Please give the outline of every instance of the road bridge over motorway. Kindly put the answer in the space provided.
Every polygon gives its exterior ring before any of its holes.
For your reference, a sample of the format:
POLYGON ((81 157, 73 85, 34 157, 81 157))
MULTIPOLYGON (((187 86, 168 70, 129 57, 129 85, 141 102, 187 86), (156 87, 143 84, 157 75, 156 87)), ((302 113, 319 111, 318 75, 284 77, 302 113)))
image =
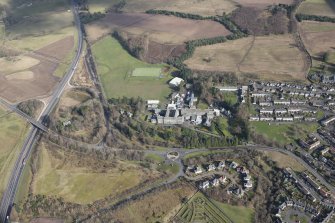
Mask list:
POLYGON ((23 118, 29 122, 37 128, 45 132, 48 132, 48 128, 44 125, 28 115, 19 109, 14 105, 10 104, 4 100, 2 99, 0 99, 0 104, 4 105, 7 108, 12 111, 16 113, 23 118))

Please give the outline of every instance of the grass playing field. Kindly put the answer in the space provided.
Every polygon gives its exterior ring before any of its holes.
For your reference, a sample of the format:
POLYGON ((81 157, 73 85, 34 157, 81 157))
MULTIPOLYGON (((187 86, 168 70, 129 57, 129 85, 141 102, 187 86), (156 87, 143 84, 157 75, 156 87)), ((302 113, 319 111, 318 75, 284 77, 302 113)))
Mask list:
POLYGON ((250 125, 253 131, 264 136, 265 138, 278 143, 281 145, 285 145, 295 141, 297 139, 306 137, 309 134, 316 131, 318 127, 318 123, 287 123, 277 124, 273 123, 269 125, 267 122, 251 122, 250 125))
POLYGON ((7 111, 0 107, 0 141, 2 142, 0 148, 0 198, 3 191, 7 185, 11 172, 22 145, 28 125, 26 123, 23 119, 21 119, 14 114, 7 111))
POLYGON ((124 50, 117 40, 109 36, 95 43, 92 48, 97 65, 97 69, 102 81, 104 90, 108 98, 131 97, 141 97, 145 99, 158 99, 164 102, 171 91, 167 83, 172 78, 169 74, 163 73, 161 78, 153 77, 135 77, 130 74, 139 67, 141 72, 145 70, 155 68, 151 71, 157 71, 163 68, 166 65, 160 64, 149 64, 141 61, 133 57, 124 50))
POLYGON ((161 68, 135 68, 133 72, 132 71, 132 76, 135 77, 155 77, 159 78, 161 74, 161 68))

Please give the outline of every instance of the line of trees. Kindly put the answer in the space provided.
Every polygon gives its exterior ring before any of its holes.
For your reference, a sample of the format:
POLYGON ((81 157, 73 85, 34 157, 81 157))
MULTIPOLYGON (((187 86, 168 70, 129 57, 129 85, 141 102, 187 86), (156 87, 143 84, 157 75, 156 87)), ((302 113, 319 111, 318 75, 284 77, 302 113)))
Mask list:
POLYGON ((333 18, 325 16, 310 15, 302 14, 296 14, 296 17, 299 22, 303 21, 304 20, 316 21, 323 22, 328 22, 335 23, 335 18, 333 18))
POLYGON ((80 12, 79 15, 80 19, 83 24, 87 24, 94 21, 98 20, 106 16, 105 15, 105 14, 100 12, 96 12, 92 13, 88 12, 80 12))

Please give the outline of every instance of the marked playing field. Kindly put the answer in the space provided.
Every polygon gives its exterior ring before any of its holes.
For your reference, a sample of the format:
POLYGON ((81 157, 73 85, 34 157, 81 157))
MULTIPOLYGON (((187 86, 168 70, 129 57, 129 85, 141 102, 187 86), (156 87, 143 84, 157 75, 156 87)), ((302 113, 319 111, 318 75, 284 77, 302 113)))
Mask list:
POLYGON ((161 73, 161 68, 137 68, 133 70, 132 75, 134 77, 160 77, 161 73))

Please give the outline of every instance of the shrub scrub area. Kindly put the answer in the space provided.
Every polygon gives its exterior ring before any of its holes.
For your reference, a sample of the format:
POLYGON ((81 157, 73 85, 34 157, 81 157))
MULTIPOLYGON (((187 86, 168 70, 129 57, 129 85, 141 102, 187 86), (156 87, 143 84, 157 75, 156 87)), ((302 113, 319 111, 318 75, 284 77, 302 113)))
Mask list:
POLYGON ((162 64, 149 64, 141 61, 131 56, 125 51, 117 40, 110 36, 108 36, 92 46, 93 54, 96 60, 97 66, 97 70, 101 78, 105 92, 108 98, 135 97, 141 97, 145 99, 157 99, 164 100, 171 91, 166 83, 172 78, 168 73, 163 73, 160 78, 154 77, 141 77, 137 76, 135 77, 131 75, 135 68, 141 68, 143 72, 143 69, 150 69, 152 68, 161 69, 165 66, 162 64))

